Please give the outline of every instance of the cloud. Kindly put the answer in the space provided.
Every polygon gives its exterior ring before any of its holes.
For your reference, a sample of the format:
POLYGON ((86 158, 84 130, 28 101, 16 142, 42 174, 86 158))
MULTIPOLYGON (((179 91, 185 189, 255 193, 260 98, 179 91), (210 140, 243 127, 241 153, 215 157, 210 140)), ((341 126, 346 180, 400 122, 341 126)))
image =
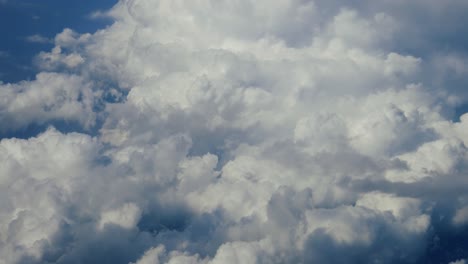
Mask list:
POLYGON ((113 24, 92 34, 65 29, 54 38, 54 48, 38 54, 35 62, 41 72, 33 80, 1 85, 0 118, 5 125, 1 127, 0 156, 0 250, 4 263, 411 263, 448 263, 467 258, 467 157, 466 114, 455 120, 455 109, 467 102, 464 79, 466 51, 459 47, 452 36, 465 4, 459 1, 414 1, 408 9, 403 1, 380 2, 306 1, 293 0, 216 2, 210 1, 122 0, 106 13, 114 20, 113 24), (40 126, 40 132, 17 138, 33 126, 40 126), (444 20, 443 30, 434 26, 431 19, 444 20), (439 44, 445 41, 451 44, 442 52, 439 44))
POLYGON ((43 36, 39 34, 34 34, 36 35, 31 35, 27 37, 26 36, 26 41, 34 43, 41 43, 43 44, 48 43, 52 43, 52 41, 46 37, 43 36))
POLYGON ((95 10, 97 11, 94 11, 88 15, 88 18, 93 20, 102 19, 109 19, 112 17, 105 11, 99 10, 95 10))
POLYGON ((466 263, 466 260, 461 259, 463 260, 459 260, 452 262, 449 263, 451 264, 462 264, 466 263))
POLYGON ((13 84, 1 84, 0 94, 2 94, 0 119, 3 123, 8 125, 1 128, 1 132, 15 131, 26 127, 31 124, 44 124, 56 120, 63 120, 69 122, 76 122, 86 128, 92 127, 96 120, 96 114, 92 111, 95 104, 95 95, 92 89, 91 83, 87 83, 81 76, 57 73, 44 73, 37 74, 35 81, 25 81, 13 84))

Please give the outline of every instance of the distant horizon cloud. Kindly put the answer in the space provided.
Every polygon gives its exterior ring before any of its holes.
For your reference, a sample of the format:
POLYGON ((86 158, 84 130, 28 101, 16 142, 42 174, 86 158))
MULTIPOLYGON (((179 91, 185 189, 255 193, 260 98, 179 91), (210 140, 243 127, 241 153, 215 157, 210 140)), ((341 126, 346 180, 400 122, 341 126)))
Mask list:
POLYGON ((94 32, 81 32, 65 26, 52 40, 38 33, 23 38, 27 42, 53 45, 35 55, 33 64, 38 70, 35 78, 14 82, 0 82, 0 243, 0 264, 120 263, 125 264, 183 263, 202 264, 247 263, 431 263, 464 264, 468 258, 468 109, 467 75, 468 55, 464 12, 468 1, 342 1, 256 0, 222 1, 120 0, 109 10, 90 13, 88 19, 109 18, 114 22, 94 32))

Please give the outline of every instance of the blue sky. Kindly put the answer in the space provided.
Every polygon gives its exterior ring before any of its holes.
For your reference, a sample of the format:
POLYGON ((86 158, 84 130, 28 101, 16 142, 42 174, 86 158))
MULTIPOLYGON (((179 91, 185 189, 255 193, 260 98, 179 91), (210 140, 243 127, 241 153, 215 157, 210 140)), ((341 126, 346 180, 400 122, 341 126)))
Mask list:
POLYGON ((32 64, 32 60, 35 55, 41 51, 47 50, 53 47, 53 43, 40 43, 27 41, 27 36, 39 35, 51 39, 65 28, 72 28, 79 33, 92 32, 107 25, 110 21, 103 19, 91 19, 90 16, 93 12, 100 10, 105 10, 113 6, 118 1, 114 0, 103 0, 95 1, 91 0, 75 1, 47 0, 10 0, 4 3, 0 3, 0 33, 2 37, 0 44, 0 80, 7 82, 14 82, 28 79, 32 79, 37 71, 32 64))

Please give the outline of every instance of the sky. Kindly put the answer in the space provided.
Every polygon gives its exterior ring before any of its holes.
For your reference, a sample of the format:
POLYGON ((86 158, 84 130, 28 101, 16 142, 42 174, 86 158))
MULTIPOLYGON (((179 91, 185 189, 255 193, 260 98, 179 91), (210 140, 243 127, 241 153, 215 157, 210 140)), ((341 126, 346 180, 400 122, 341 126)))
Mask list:
POLYGON ((115 264, 326 263, 425 263, 466 264, 468 259, 468 57, 467 0, 402 0, 326 1, 314 0, 247 0, 225 1, 197 0, 44 1, 0 0, 0 211, 0 264, 28 264, 111 263, 115 264))
POLYGON ((52 41, 56 34, 66 28, 72 28, 78 32, 94 32, 111 22, 110 20, 93 18, 92 14, 97 11, 109 9, 118 1, 110 0, 93 1, 89 0, 77 1, 43 0, 39 1, 23 0, 5 0, 0 2, 0 33, 2 37, 0 44, 0 79, 4 82, 17 82, 23 80, 32 80, 37 70, 32 63, 35 55, 39 52, 53 47, 52 41))

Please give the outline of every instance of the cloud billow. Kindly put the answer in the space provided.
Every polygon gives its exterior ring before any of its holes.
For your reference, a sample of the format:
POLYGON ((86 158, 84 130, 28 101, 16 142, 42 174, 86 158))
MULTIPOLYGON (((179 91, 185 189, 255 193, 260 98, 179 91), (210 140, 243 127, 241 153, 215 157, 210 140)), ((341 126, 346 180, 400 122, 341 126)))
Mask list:
POLYGON ((11 84, 0 83, 0 118, 2 122, 0 148, 0 263, 136 263, 464 263, 468 256, 466 235, 468 219, 467 171, 468 115, 453 116, 468 100, 468 94, 464 91, 467 53, 458 43, 453 28, 458 28, 466 5, 463 1, 391 1, 357 3, 340 1, 259 0, 217 1, 121 0, 104 15, 114 19, 113 24, 94 33, 79 34, 71 29, 65 29, 55 37, 53 50, 39 53, 35 61, 40 70, 35 79, 11 84), (40 133, 20 137, 16 135, 33 126, 43 128, 40 133), (439 20, 443 28, 421 22, 439 20), (56 123, 74 124, 62 130, 56 123))

